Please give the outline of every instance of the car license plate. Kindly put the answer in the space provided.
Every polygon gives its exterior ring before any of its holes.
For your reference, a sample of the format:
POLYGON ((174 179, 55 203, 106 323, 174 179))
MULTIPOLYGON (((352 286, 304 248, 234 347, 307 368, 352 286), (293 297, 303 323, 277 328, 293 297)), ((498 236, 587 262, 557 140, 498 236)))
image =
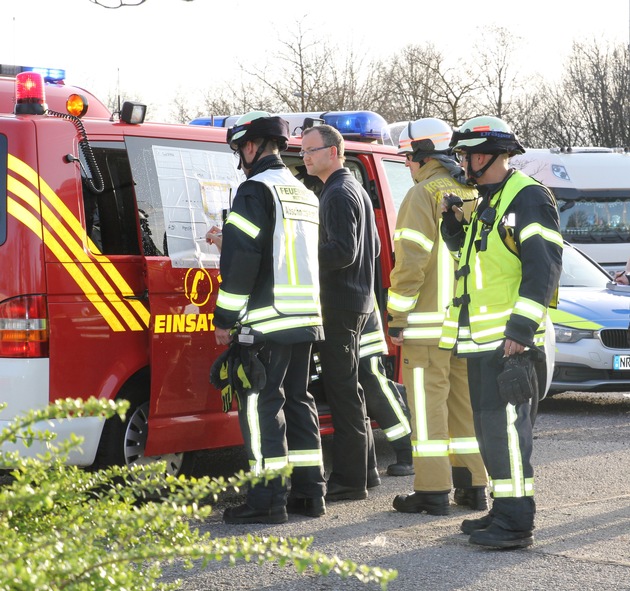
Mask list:
POLYGON ((614 355, 613 364, 613 370, 630 370, 630 355, 614 355))

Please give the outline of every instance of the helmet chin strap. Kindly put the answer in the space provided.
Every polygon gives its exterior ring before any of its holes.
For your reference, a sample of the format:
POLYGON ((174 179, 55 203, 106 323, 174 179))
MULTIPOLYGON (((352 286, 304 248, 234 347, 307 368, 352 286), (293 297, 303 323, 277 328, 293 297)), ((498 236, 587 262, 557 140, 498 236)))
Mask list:
POLYGON ((488 169, 491 165, 495 162, 499 155, 498 153, 492 155, 492 157, 485 166, 480 169, 476 171, 473 171, 470 156, 467 160, 467 175, 468 179, 472 180, 473 184, 477 184, 476 182, 488 169))
POLYGON ((251 162, 249 164, 245 158, 241 146, 238 147, 239 158, 239 162, 238 169, 246 168, 250 171, 266 148, 268 141, 270 141, 266 137, 258 148, 251 162))

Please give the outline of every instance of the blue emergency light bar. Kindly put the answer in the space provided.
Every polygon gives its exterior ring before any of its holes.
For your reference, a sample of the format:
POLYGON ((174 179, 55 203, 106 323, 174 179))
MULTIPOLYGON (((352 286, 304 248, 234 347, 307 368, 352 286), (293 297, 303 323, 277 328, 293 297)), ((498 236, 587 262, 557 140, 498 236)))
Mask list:
POLYGON ((205 126, 224 127, 224 123, 227 118, 226 116, 213 116, 209 117, 200 117, 190 121, 189 125, 200 125, 205 126))
POLYGON ((369 111, 358 111, 346 112, 340 111, 338 112, 325 112, 321 116, 325 123, 337 129, 345 139, 354 140, 359 140, 382 141, 382 130, 387 127, 387 123, 384 118, 376 113, 369 111))
POLYGON ((64 82, 66 74, 64 69, 51 68, 33 67, 23 67, 21 71, 26 72, 32 71, 33 72, 40 73, 46 83, 61 84, 64 82))
MULTIPOLYGON (((298 134, 303 130, 305 122, 311 119, 322 119, 324 123, 336 128, 344 138, 350 140, 389 143, 390 135, 387 122, 383 117, 373 111, 329 111, 327 112, 293 113, 278 113, 277 115, 288 121, 291 130, 297 130, 298 134)), ((191 121, 190 125, 200 125, 220 127, 231 127, 240 116, 215 116, 197 118, 191 121)))
POLYGON ((24 72, 33 72, 41 74, 44 82, 55 84, 63 84, 65 77, 65 70, 61 69, 10 65, 6 65, 0 64, 0 76, 7 76, 14 77, 18 74, 24 72))

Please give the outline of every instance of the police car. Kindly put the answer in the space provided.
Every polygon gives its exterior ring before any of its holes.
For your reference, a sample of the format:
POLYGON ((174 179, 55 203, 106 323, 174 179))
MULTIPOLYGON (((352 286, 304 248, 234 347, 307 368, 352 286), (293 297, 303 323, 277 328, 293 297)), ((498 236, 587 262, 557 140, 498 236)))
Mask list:
POLYGON ((617 285, 611 281, 611 277, 604 269, 575 247, 565 242, 563 254, 563 268, 560 281, 558 310, 550 310, 555 330, 556 347, 555 364, 549 394, 567 391, 605 391, 630 389, 630 344, 628 339, 630 319, 630 286, 617 285))

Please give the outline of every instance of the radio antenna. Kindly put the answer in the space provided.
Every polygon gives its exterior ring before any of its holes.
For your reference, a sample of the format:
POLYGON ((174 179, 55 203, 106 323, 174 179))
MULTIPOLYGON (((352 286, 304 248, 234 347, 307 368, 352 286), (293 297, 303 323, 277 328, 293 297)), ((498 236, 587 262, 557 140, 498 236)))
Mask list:
POLYGON ((118 113, 122 112, 121 111, 121 105, 120 84, 120 69, 118 66, 117 71, 117 101, 118 113))

